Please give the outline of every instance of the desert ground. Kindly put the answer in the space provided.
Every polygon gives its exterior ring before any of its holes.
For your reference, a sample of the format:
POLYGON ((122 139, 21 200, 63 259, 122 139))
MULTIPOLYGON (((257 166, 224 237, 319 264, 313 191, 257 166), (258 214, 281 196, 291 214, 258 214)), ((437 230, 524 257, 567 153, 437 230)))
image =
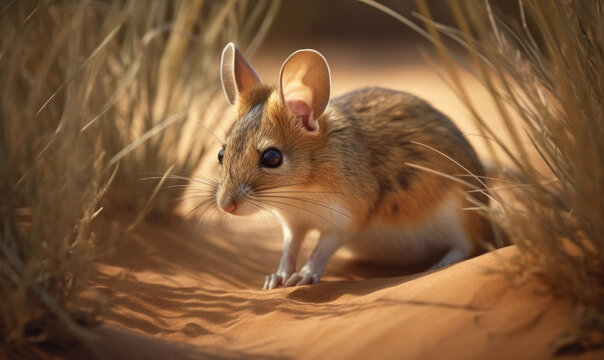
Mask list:
MULTIPOLYGON (((111 357, 126 358, 139 357, 174 358, 204 356, 222 358, 317 358, 502 359, 542 359, 555 358, 549 349, 553 341, 572 327, 574 309, 569 299, 552 294, 536 282, 516 283, 497 271, 516 250, 512 246, 437 271, 414 273, 404 269, 387 268, 353 262, 344 251, 332 259, 320 284, 267 291, 261 289, 265 274, 272 272, 280 257, 279 230, 275 228, 254 229, 251 224, 244 233, 235 226, 201 228, 177 221, 143 225, 119 251, 97 266, 87 298, 105 297, 114 301, 104 325, 97 330, 100 350, 111 357)), ((600 351, 572 357, 579 359, 600 359, 604 353, 600 351)))
MULTIPOLYGON (((329 263, 321 282, 317 285, 261 290, 265 275, 274 271, 279 262, 281 242, 279 226, 271 219, 199 219, 193 213, 182 219, 148 219, 115 251, 96 265, 82 302, 110 301, 113 305, 104 314, 105 322, 93 331, 96 353, 112 358, 231 358, 362 359, 373 358, 426 359, 550 359, 555 357, 552 349, 573 326, 575 308, 570 298, 553 293, 533 280, 513 278, 503 274, 506 261, 518 251, 512 246, 435 271, 384 267, 356 262, 345 250, 339 251, 329 263)), ((424 98, 453 119, 483 156, 484 148, 463 106, 438 74, 439 68, 425 62, 418 48, 403 44, 383 48, 361 49, 353 46, 321 47, 331 66, 334 95, 362 86, 375 85, 409 91, 424 98), (354 56, 363 50, 365 56, 354 56)), ((292 49, 277 47, 256 55, 252 61, 265 81, 274 82, 281 63, 292 49)), ((482 112, 489 114, 491 103, 479 83, 467 76, 468 88, 482 112)), ((104 220, 102 231, 121 226, 127 214, 104 220)), ((576 359, 604 359, 604 350, 562 357, 576 359)), ((300 257, 308 256, 317 234, 308 238, 300 257)), ((183 214, 193 204, 184 203, 183 214)))

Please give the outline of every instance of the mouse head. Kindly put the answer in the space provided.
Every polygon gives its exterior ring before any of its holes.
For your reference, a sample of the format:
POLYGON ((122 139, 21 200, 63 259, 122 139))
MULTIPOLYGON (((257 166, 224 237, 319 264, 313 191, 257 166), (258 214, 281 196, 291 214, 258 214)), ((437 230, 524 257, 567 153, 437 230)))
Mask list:
POLYGON ((330 75, 327 63, 321 54, 313 50, 299 50, 290 55, 281 68, 279 88, 264 85, 256 72, 233 43, 229 43, 223 50, 221 66, 221 79, 226 98, 237 108, 237 118, 218 154, 219 167, 216 199, 219 209, 234 215, 248 215, 267 208, 279 208, 280 199, 277 192, 295 188, 302 188, 312 182, 312 156, 320 147, 324 137, 321 131, 322 115, 329 101, 330 91, 330 75))

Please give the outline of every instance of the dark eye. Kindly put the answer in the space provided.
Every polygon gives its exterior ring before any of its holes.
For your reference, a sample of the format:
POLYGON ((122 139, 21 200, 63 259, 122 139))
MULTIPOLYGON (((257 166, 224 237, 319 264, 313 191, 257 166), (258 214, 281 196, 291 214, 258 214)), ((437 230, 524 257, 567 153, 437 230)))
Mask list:
POLYGON ((221 165, 223 160, 224 154, 224 150, 225 152, 224 148, 223 148, 219 150, 218 155, 218 160, 221 165))
POLYGON ((279 167, 282 163, 282 155, 280 151, 278 149, 274 148, 270 148, 266 150, 265 150, 261 156, 260 163, 261 161, 262 166, 273 168, 279 167))

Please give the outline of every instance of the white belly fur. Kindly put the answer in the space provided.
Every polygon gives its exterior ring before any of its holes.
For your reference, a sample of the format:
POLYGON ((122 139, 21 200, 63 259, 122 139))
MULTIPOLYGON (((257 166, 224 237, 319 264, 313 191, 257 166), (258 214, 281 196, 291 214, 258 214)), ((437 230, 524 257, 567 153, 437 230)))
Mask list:
POLYGON ((411 265, 420 263, 437 255, 448 249, 458 249, 465 257, 471 253, 471 245, 467 235, 462 226, 459 215, 461 208, 460 200, 456 196, 444 202, 434 216, 423 223, 404 227, 385 226, 376 222, 358 234, 346 244, 360 259, 387 264, 400 265, 411 265))

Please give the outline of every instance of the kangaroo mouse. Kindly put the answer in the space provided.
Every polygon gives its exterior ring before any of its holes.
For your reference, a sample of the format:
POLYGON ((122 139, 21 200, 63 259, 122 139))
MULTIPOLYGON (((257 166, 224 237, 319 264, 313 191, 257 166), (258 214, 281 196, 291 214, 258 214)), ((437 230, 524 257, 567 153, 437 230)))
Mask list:
POLYGON ((481 251, 481 244, 492 237, 490 223, 477 212, 462 209, 489 203, 486 193, 480 191, 469 194, 467 186, 450 178, 463 174, 475 174, 463 177, 464 183, 483 189, 479 177, 484 175, 484 170, 472 147, 452 121, 425 101, 408 93, 376 87, 367 87, 332 98, 330 71, 326 59, 315 50, 300 50, 290 54, 281 67, 278 87, 267 86, 233 43, 229 43, 223 50, 221 65, 222 85, 229 103, 236 107, 236 118, 218 155, 219 165, 217 183, 214 188, 217 208, 233 216, 244 216, 266 211, 279 219, 283 230, 283 252, 277 270, 265 278, 264 289, 317 283, 334 252, 342 246, 350 248, 360 259, 389 264, 414 264, 444 253, 435 266, 442 267, 465 259, 481 251), (320 232, 318 243, 305 264, 298 269, 296 262, 301 245, 307 233, 315 229, 320 232))

